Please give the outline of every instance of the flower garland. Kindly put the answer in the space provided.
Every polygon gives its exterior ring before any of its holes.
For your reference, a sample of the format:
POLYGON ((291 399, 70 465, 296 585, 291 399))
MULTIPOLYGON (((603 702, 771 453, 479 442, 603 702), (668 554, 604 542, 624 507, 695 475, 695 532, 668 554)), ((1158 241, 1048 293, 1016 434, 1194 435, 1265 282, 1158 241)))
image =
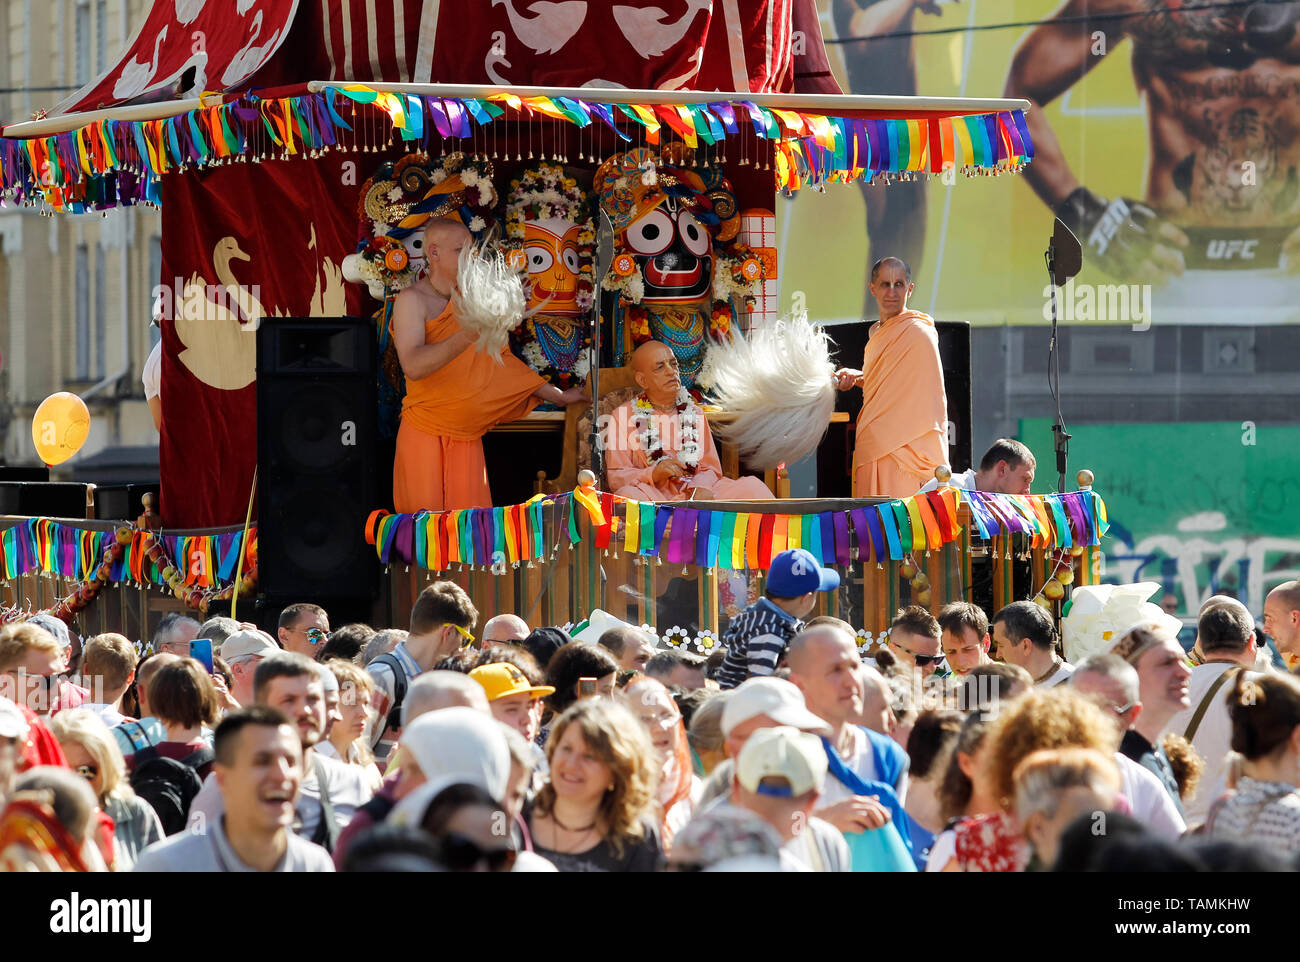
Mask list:
MULTIPOLYGON (((686 388, 682 387, 679 391, 675 406, 676 415, 679 421, 681 446, 677 458, 692 476, 696 471, 703 453, 700 439, 700 428, 703 418, 703 412, 692 400, 686 388)), ((634 400, 634 425, 649 460, 654 463, 670 455, 663 448, 657 425, 659 418, 647 395, 643 393, 634 400)))
POLYGON ((539 318, 527 318, 518 330, 520 336, 515 339, 518 349, 524 360, 531 368, 548 381, 564 389, 571 386, 584 384, 590 369, 590 339, 583 332, 581 319, 571 319, 575 328, 578 348, 576 356, 570 369, 561 369, 553 358, 547 354, 541 343, 542 336, 537 329, 539 318))
POLYGON ((372 288, 372 294, 377 287, 384 294, 400 291, 411 285, 417 278, 417 264, 410 257, 403 243, 384 234, 370 240, 357 254, 354 270, 356 275, 372 288))

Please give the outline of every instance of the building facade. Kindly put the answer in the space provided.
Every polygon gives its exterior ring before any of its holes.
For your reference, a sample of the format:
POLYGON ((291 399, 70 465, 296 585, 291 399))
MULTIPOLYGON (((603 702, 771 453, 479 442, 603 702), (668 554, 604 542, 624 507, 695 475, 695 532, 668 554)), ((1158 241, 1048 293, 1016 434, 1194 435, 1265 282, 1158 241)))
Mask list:
MULTIPOLYGON (((140 373, 159 332, 150 322, 153 292, 161 271, 161 227, 159 211, 144 207, 117 209, 101 214, 43 216, 37 209, 9 206, 0 209, 0 379, 3 395, 0 417, 5 465, 39 465, 31 437, 31 416, 44 397, 63 390, 83 397, 91 413, 90 437, 80 453, 53 473, 58 477, 72 477, 81 465, 115 462, 142 481, 157 475, 157 435, 144 396, 140 373)), ((151 0, 0 0, 0 123, 22 122, 52 107, 112 66, 146 17, 151 0)))

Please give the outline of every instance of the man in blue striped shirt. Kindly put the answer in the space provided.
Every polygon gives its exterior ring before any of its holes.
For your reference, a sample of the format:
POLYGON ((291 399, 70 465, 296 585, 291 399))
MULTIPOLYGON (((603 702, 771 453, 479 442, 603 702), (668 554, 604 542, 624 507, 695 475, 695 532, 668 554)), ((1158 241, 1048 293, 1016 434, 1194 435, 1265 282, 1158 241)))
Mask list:
POLYGON ((823 568, 811 552, 801 548, 781 552, 773 558, 767 576, 764 596, 732 619, 723 637, 727 653, 716 678, 723 689, 734 688, 752 676, 768 676, 774 673, 790 641, 803 627, 803 619, 816 608, 818 592, 833 591, 839 587, 840 577, 834 570, 823 568))

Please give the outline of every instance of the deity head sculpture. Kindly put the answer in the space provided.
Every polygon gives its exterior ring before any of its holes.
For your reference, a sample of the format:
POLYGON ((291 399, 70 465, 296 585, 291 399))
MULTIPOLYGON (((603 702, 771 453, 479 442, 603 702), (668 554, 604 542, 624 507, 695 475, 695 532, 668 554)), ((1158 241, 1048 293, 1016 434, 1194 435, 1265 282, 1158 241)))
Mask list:
POLYGON ((586 193, 573 178, 566 176, 563 166, 542 161, 528 168, 511 181, 511 189, 506 201, 506 237, 503 245, 512 264, 527 272, 529 310, 555 316, 577 316, 586 312, 592 304, 594 227, 589 216, 586 193))
POLYGON ((619 294, 614 309, 614 343, 616 363, 638 345, 654 338, 670 345, 678 359, 684 385, 692 388, 701 371, 709 337, 726 337, 743 299, 751 294, 749 281, 737 284, 740 257, 749 262, 748 251, 735 243, 741 222, 733 189, 719 167, 689 167, 690 150, 676 142, 657 152, 642 148, 608 158, 597 171, 593 187, 615 230, 614 258, 601 286, 619 294))

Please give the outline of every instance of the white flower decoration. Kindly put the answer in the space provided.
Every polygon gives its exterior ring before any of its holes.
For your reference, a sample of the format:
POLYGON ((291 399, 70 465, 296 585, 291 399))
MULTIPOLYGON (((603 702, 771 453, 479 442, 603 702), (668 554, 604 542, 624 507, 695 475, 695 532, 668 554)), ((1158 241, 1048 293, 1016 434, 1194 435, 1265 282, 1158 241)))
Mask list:
POLYGON ((1148 623, 1163 627, 1175 636, 1182 626, 1181 622, 1147 600, 1161 587, 1158 583, 1145 582, 1128 585, 1094 585, 1074 587, 1069 613, 1061 622, 1063 644, 1067 660, 1074 664, 1094 654, 1109 652, 1116 642, 1132 627, 1148 623))
POLYGON ((691 637, 687 629, 675 626, 666 631, 663 635, 661 640, 665 644, 673 648, 680 648, 690 645, 691 637))
POLYGON ((711 630, 705 629, 700 632, 696 640, 696 648, 702 653, 707 655, 713 651, 719 646, 720 642, 711 630))
POLYGON ((476 215, 467 226, 472 233, 479 233, 485 229, 486 225, 483 219, 476 215))

